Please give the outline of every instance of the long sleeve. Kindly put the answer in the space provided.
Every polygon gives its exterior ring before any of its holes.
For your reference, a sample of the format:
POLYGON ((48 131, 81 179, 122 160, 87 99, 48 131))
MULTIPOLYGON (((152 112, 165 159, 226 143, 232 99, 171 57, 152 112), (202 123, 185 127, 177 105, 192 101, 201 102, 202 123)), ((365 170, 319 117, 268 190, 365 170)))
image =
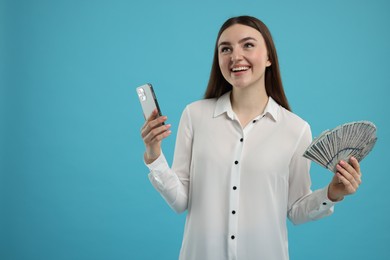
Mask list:
POLYGON ((289 192, 288 211, 288 218, 295 224, 301 224, 312 220, 316 220, 332 214, 335 202, 330 201, 327 196, 328 187, 312 192, 310 189, 311 183, 309 172, 310 168, 310 161, 302 156, 305 150, 312 140, 310 128, 307 123, 306 126, 303 130, 290 164, 289 192))
POLYGON ((188 107, 186 108, 182 115, 178 129, 175 148, 174 159, 172 168, 170 168, 163 153, 161 153, 160 157, 152 163, 147 165, 150 171, 148 176, 151 183, 175 212, 180 213, 186 210, 188 205, 190 173, 192 142, 192 130, 188 107))

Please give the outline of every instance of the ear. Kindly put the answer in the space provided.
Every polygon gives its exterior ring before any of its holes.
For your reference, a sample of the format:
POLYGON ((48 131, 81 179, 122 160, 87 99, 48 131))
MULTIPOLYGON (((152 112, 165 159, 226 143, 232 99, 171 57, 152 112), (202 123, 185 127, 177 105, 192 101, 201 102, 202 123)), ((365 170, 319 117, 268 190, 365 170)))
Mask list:
POLYGON ((268 67, 272 65, 272 64, 268 56, 268 60, 266 62, 266 67, 268 67))

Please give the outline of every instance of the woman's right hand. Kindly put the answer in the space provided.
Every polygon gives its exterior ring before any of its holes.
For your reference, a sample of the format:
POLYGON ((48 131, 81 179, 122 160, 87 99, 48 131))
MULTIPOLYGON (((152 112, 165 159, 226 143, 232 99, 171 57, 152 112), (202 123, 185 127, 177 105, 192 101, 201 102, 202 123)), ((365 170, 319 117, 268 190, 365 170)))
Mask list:
POLYGON ((158 117, 157 109, 152 112, 151 116, 147 119, 141 130, 141 135, 145 145, 146 151, 144 157, 146 163, 149 164, 156 160, 160 156, 161 152, 161 144, 162 140, 169 136, 171 133, 170 126, 172 125, 168 124, 164 125, 163 123, 167 120, 167 116, 162 116, 158 117))

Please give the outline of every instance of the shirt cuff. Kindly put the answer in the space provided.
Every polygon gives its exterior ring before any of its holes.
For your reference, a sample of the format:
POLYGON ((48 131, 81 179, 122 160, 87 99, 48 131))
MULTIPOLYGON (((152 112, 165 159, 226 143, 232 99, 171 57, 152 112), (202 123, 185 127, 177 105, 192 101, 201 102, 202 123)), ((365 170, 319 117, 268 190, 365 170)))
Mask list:
POLYGON ((328 209, 332 207, 340 201, 333 201, 328 198, 328 192, 329 186, 328 186, 324 188, 323 188, 320 193, 321 193, 321 198, 322 202, 321 203, 320 210, 323 210, 328 209))
POLYGON ((152 163, 148 164, 144 161, 145 165, 149 168, 150 172, 156 175, 159 175, 165 171, 169 168, 169 166, 163 152, 161 152, 160 156, 155 160, 152 163))

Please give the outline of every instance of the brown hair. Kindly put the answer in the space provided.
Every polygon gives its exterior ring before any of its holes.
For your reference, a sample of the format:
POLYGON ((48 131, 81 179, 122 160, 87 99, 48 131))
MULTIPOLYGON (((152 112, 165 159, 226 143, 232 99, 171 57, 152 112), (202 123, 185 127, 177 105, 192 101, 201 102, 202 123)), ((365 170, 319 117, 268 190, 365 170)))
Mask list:
POLYGON ((265 77, 265 86, 267 95, 271 96, 278 104, 291 111, 288 101, 283 88, 280 72, 276 49, 270 32, 265 24, 257 18, 249 16, 239 16, 237 17, 233 17, 229 19, 221 26, 217 39, 215 47, 213 62, 210 74, 208 85, 204 95, 204 99, 217 98, 221 96, 232 89, 231 84, 227 82, 220 71, 218 57, 218 41, 224 30, 233 25, 238 24, 249 26, 259 31, 264 38, 268 52, 270 62, 272 65, 266 68, 265 77))

